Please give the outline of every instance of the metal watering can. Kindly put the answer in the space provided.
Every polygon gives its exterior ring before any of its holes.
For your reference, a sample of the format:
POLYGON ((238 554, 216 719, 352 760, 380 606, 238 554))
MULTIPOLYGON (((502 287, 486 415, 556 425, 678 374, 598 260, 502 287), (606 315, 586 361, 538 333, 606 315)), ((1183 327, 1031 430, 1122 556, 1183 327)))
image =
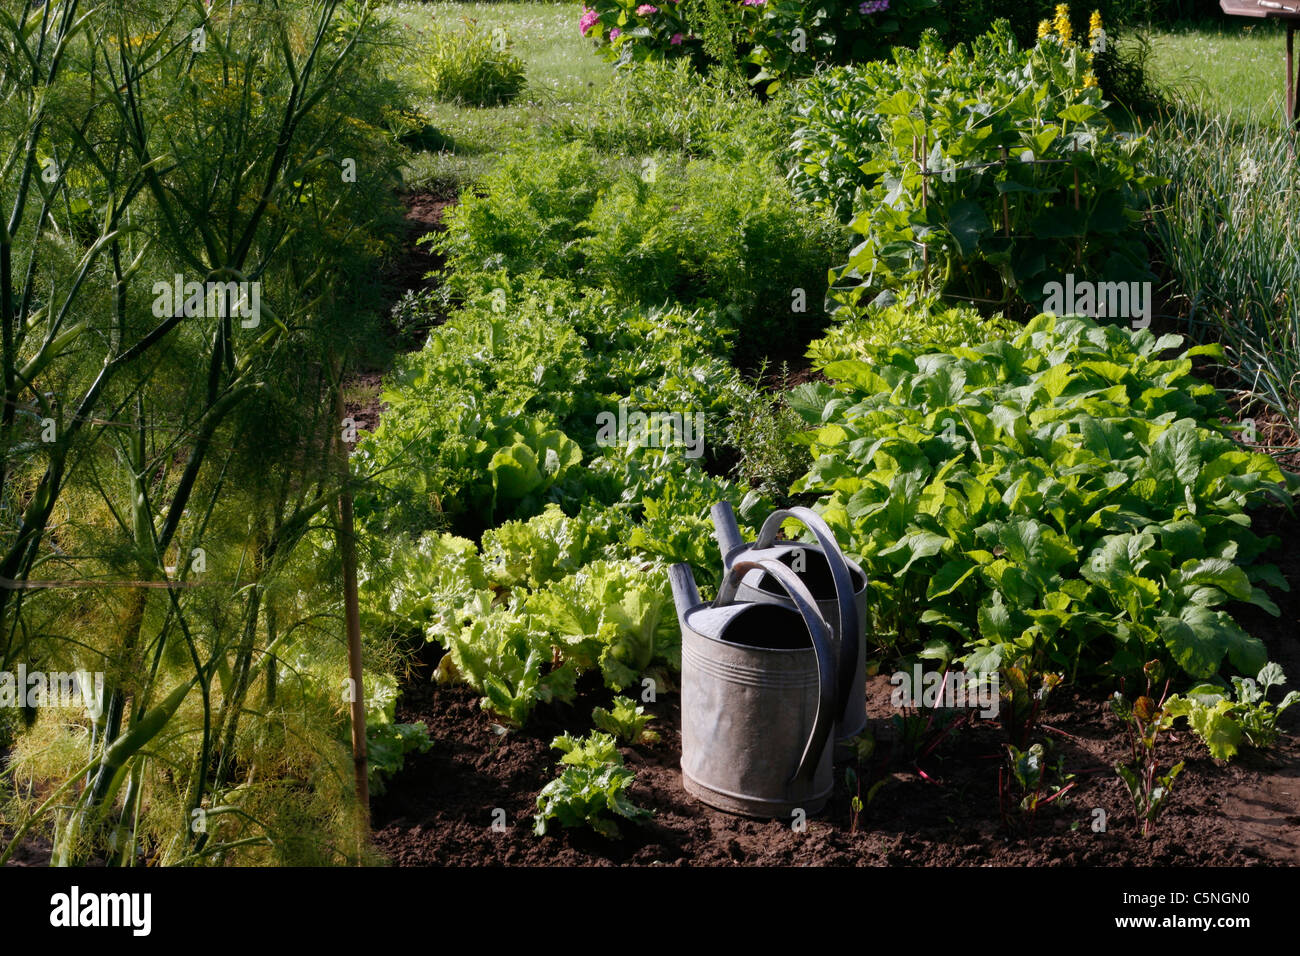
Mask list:
POLYGON ((668 571, 682 633, 681 718, 683 785, 687 792, 704 803, 726 811, 758 817, 789 817, 799 808, 810 815, 824 808, 833 787, 831 740, 837 697, 834 650, 830 626, 817 609, 816 601, 794 572, 777 560, 737 561, 726 575, 714 604, 703 604, 688 564, 675 564, 668 571), (736 590, 744 574, 756 571, 770 576, 786 593, 789 603, 735 603, 736 590))
MULTIPOLYGON (((807 508, 799 507, 774 511, 763 524, 753 545, 743 543, 731 504, 722 501, 712 508, 716 537, 721 551, 725 574, 740 563, 776 561, 792 569, 815 600, 821 616, 831 624, 839 693, 834 734, 840 744, 860 733, 866 725, 866 665, 867 575, 858 565, 845 557, 831 530, 819 515, 807 508), (790 517, 799 520, 816 538, 818 546, 792 542, 774 543, 781 524, 790 517)), ((748 570, 736 591, 737 601, 776 604, 794 609, 791 599, 770 574, 760 569, 748 570)))

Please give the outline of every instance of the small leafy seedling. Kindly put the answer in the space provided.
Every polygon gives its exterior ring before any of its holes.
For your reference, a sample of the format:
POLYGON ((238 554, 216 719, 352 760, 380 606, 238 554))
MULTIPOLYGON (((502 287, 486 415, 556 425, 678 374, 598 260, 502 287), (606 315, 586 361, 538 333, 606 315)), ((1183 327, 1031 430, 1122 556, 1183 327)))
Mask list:
POLYGON ((1112 710, 1124 722, 1131 749, 1132 764, 1117 763, 1114 768, 1125 784, 1133 803, 1137 819, 1141 821, 1143 836, 1147 836, 1171 794, 1174 781, 1184 768, 1184 761, 1179 761, 1165 775, 1159 775, 1157 747, 1159 733, 1171 725, 1173 718, 1165 709, 1169 683, 1167 679, 1158 702, 1151 696, 1153 683, 1159 681, 1163 671, 1157 660, 1143 666, 1146 677, 1146 692, 1131 702, 1118 690, 1111 700, 1112 710))
POLYGON ((1006 713, 1004 724, 1012 745, 1020 750, 1028 746, 1030 738, 1037 726, 1042 709, 1051 692, 1062 680, 1062 674, 1045 672, 1028 656, 1022 656, 1012 664, 1003 667, 1001 671, 1001 697, 1004 702, 1006 713))
POLYGON ((615 736, 621 741, 629 745, 658 743, 659 734, 654 731, 646 729, 646 725, 654 719, 653 715, 645 715, 645 708, 626 697, 621 696, 614 698, 611 710, 598 707, 593 710, 593 722, 597 728, 615 736))
MULTIPOLYGON (((928 757, 942 745, 945 740, 955 736, 972 722, 972 710, 957 711, 936 706, 905 705, 900 708, 901 712, 893 714, 891 719, 895 732, 895 746, 900 746, 909 756, 917 772, 924 779, 930 779, 919 766, 920 761, 928 757)), ((944 700, 944 691, 950 679, 955 679, 945 667, 940 685, 935 691, 936 701, 944 700)))
POLYGON ((1019 809, 1033 818, 1039 808, 1058 801, 1064 804, 1068 801, 1066 795, 1074 786, 1073 775, 1064 770, 1062 755, 1056 755, 1053 761, 1050 740, 1047 744, 1035 743, 1023 751, 1012 744, 1007 744, 1008 764, 999 772, 999 801, 1004 823, 1010 824, 1008 808, 1012 796, 1011 791, 1013 782, 1020 793, 1019 809))
POLYGON ((1267 699, 1268 690, 1285 684, 1286 676, 1278 664, 1270 662, 1263 667, 1254 679, 1233 677, 1233 693, 1213 684, 1204 683, 1191 688, 1186 695, 1175 695, 1169 698, 1165 710, 1172 719, 1186 718, 1192 729, 1205 744, 1214 758, 1224 760, 1232 759, 1243 741, 1257 748, 1269 747, 1278 737, 1277 720, 1285 710, 1300 700, 1300 692, 1294 691, 1287 693, 1276 707, 1267 699))
POLYGON ((596 732, 585 738, 574 738, 567 733, 553 740, 552 747, 565 752, 560 761, 560 775, 545 786, 537 798, 538 813, 534 817, 534 833, 545 836, 551 820, 558 820, 563 827, 589 826, 604 837, 617 840, 621 835, 616 823, 608 814, 614 814, 636 823, 649 818, 653 812, 632 804, 625 792, 635 778, 635 773, 625 767, 614 736, 596 732))
POLYGON ((858 827, 861 814, 868 808, 879 792, 887 783, 889 778, 882 778, 869 786, 865 798, 862 794, 861 783, 857 772, 851 767, 845 769, 845 778, 846 788, 854 793, 850 800, 851 822, 850 833, 855 833, 858 827))

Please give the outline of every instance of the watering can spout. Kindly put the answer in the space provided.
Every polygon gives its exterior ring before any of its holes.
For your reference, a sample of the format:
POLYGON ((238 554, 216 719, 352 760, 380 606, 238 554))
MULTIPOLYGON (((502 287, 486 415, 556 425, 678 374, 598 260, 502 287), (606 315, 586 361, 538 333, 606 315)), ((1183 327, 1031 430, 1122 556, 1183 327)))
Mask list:
POLYGON ((678 563, 669 567, 668 574, 679 622, 684 630, 687 626, 686 621, 686 615, 688 611, 702 603, 701 598, 690 567, 688 563, 678 563))
POLYGON ((731 504, 725 500, 712 506, 711 513, 715 529, 715 537, 718 544, 725 565, 729 555, 733 554, 743 543, 737 521, 731 504))

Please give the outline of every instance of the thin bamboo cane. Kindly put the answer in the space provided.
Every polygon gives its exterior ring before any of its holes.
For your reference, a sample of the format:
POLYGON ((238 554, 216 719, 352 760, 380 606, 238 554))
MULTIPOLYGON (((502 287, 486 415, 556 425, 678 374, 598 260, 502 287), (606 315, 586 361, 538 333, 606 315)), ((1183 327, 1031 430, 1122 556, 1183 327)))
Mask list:
MULTIPOLYGON (((928 144, 928 135, 923 132, 921 140, 921 152, 920 163, 921 167, 922 205, 923 214, 927 213, 928 193, 928 173, 927 166, 928 144)), ((924 288, 929 289, 928 266, 928 243, 922 242, 922 280, 924 288)))
MULTIPOLYGON (((358 865, 362 858, 362 850, 369 839, 370 825, 366 730, 357 573, 356 540, 348 449, 342 440, 341 432, 337 426, 334 432, 340 477, 338 541, 343 572, 344 594, 351 694, 351 725, 355 784, 359 810, 358 845, 358 865)), ((343 421, 342 364, 336 359, 334 363, 335 425, 343 421)))
MULTIPOLYGON (((1010 229, 1009 210, 1007 197, 1004 191, 1001 197, 1001 203, 1003 218, 1003 226, 1004 236, 1009 238, 1011 234, 1010 229)), ((1004 146, 1000 149, 1002 162, 1005 168, 1009 161, 1009 149, 1004 146)))

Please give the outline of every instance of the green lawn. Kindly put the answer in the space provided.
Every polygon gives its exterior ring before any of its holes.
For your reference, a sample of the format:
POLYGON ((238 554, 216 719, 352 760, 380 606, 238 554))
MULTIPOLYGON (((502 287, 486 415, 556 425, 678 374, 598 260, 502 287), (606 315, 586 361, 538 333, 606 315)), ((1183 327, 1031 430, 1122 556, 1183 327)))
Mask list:
MULTIPOLYGON (((610 80, 613 68, 599 57, 577 30, 579 6, 576 2, 428 2, 394 2, 385 9, 411 37, 404 45, 408 79, 418 90, 422 85, 418 63, 421 43, 433 27, 459 29, 465 19, 475 19, 489 29, 499 25, 507 29, 514 52, 526 62, 528 87, 511 105, 493 108, 460 107, 426 98, 416 104, 447 143, 441 150, 416 154, 407 172, 407 186, 416 189, 439 183, 456 185, 479 178, 510 141, 581 112, 610 80)), ((1180 101, 1198 105, 1206 111, 1282 123, 1284 31, 1280 25, 1264 21, 1233 20, 1222 23, 1190 24, 1150 30, 1151 55, 1147 65, 1154 80, 1180 101)))
POLYGON ((1285 30, 1277 23, 1239 18, 1222 23, 1194 24, 1151 30, 1152 54, 1149 67, 1154 78, 1179 98, 1198 105, 1208 111, 1258 119, 1269 119, 1281 126, 1283 113, 1285 30))
POLYGON ((569 117, 609 82, 613 68, 594 53, 590 41, 580 37, 577 22, 581 10, 578 3, 470 3, 433 1, 424 3, 406 2, 391 4, 385 9, 411 35, 409 77, 419 90, 418 50, 423 36, 433 27, 459 28, 465 18, 477 20, 489 30, 499 25, 506 29, 514 52, 526 63, 528 88, 509 106, 490 108, 465 108, 429 100, 417 103, 421 111, 450 143, 444 151, 418 154, 407 172, 408 187, 420 188, 435 182, 462 182, 480 177, 506 143, 554 120, 569 117))

